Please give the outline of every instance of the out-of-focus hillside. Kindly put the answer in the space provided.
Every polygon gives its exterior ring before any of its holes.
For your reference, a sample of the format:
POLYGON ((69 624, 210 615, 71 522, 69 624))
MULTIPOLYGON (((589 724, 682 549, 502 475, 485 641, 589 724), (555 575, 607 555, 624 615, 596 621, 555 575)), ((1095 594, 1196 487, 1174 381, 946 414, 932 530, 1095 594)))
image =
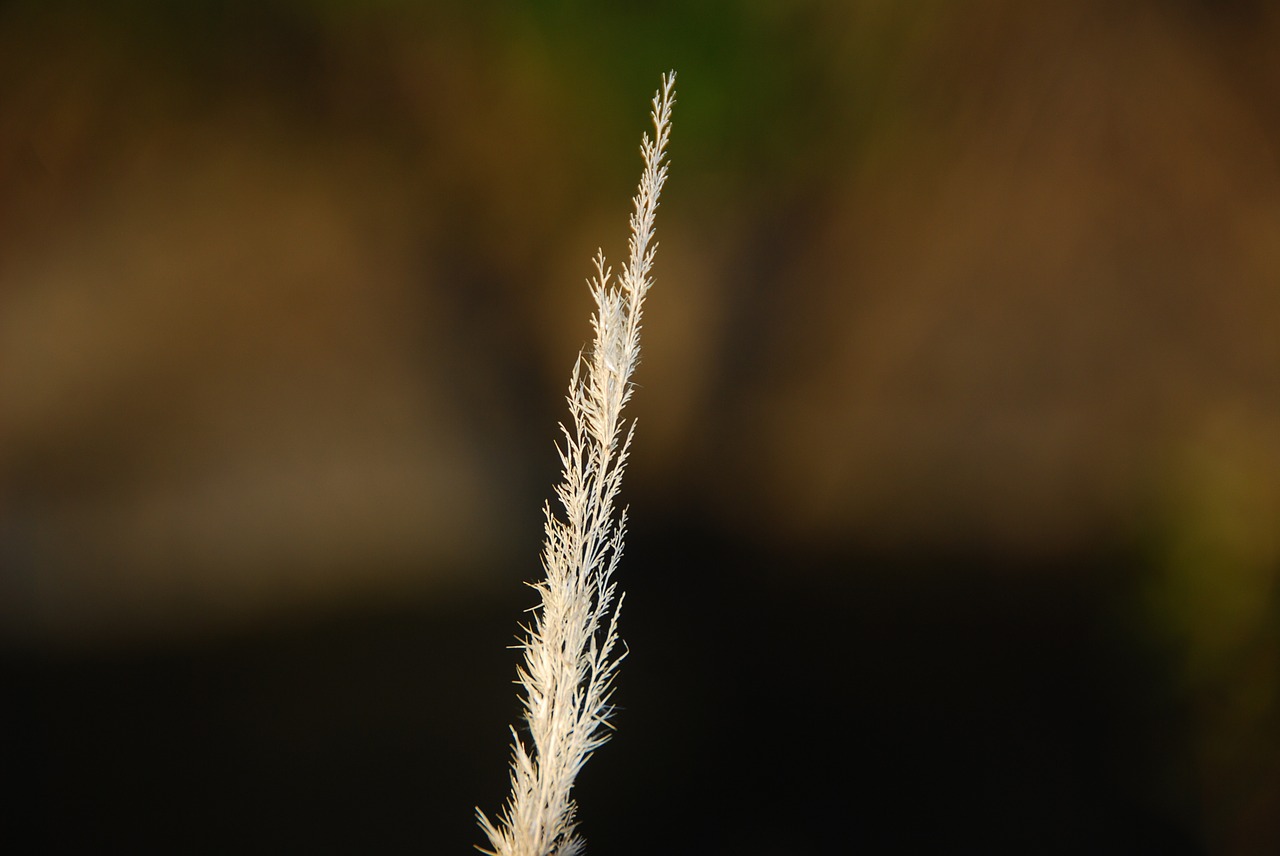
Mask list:
MULTIPOLYGON (((562 374, 584 336, 586 259, 597 242, 618 253, 648 76, 584 45, 635 26, 629 16, 575 17, 564 9, 446 14, 390 3, 372 8, 195 4, 182 10, 137 3, 127 12, 42 12, 38 3, 10 9, 4 30, 3 229, 3 481, 13 620, 80 609, 165 609, 164 596, 289 598, 323 567, 328 589, 379 584, 369 565, 421 577, 504 549, 540 490, 562 374)), ((732 32, 713 34, 710 20, 653 15, 654 33, 693 32, 633 53, 686 67, 677 184, 662 215, 664 297, 654 305, 640 408, 647 419, 633 490, 685 497, 728 529, 891 545, 959 543, 1036 554, 1140 538, 1181 512, 1184 491, 1216 504, 1202 468, 1233 468, 1273 511, 1278 498, 1279 277, 1276 70, 1267 49, 1270 17, 1174 4, 1040 10, 990 2, 961 11, 929 3, 910 14, 881 3, 773 14, 750 4, 720 11, 732 32)))

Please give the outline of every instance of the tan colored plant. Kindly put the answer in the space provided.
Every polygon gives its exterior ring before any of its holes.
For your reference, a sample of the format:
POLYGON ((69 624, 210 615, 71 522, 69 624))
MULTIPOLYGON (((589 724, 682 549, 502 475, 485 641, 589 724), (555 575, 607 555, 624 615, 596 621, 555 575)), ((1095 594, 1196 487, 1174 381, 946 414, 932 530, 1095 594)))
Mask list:
POLYGON ((597 308, 591 322, 596 336, 589 352, 580 356, 572 372, 568 397, 571 425, 561 427, 565 440, 559 448, 563 477, 555 492, 561 512, 545 507, 545 541, 541 559, 545 577, 532 585, 542 597, 521 647, 525 654, 518 673, 529 743, 513 729, 511 795, 496 824, 477 808, 477 817, 495 856, 571 856, 584 852, 584 840, 577 833, 572 790, 576 776, 593 752, 609 738, 613 680, 623 656, 617 626, 622 599, 613 577, 623 551, 627 512, 614 510, 635 426, 624 426, 620 416, 632 393, 631 377, 638 363, 643 303, 652 282, 650 273, 657 247, 653 240, 656 210, 667 173, 664 161, 675 97, 675 72, 665 75, 652 103, 653 139, 646 132, 641 145, 644 167, 630 220, 629 258, 615 284, 602 252, 595 257, 596 274, 589 281, 597 308))

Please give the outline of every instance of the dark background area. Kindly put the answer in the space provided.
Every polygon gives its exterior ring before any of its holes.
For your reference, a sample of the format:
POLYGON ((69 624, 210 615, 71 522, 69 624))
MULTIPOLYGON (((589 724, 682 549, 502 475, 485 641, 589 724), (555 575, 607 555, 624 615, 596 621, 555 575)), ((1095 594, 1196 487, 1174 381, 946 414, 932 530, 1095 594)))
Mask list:
POLYGON ((670 179, 658 221, 659 253, 633 412, 640 422, 625 488, 632 526, 620 575, 627 594, 616 737, 587 765, 576 790, 590 853, 1280 853, 1280 592, 1280 19, 1267 3, 1172 2, 518 3, 160 2, 0 4, 0 646, 6 838, 35 853, 464 853, 481 840, 473 807, 493 815, 505 798, 518 623, 529 606, 569 367, 590 334, 586 277, 596 245, 620 259, 648 100, 664 70, 679 70, 670 179))
MULTIPOLYGON (((1075 578, 1031 586, 986 560, 935 557, 911 566, 873 555, 762 557, 699 530, 673 540, 676 525, 637 533, 632 564, 652 571, 628 588, 628 644, 618 736, 586 769, 578 787, 585 831, 600 852, 877 852, 1198 853, 1188 760, 1167 751, 1186 739, 1186 717, 1145 661, 1125 650, 1128 641, 1112 616, 1099 615, 1100 594, 1114 568, 1084 558, 1051 570, 1075 578), (800 560, 825 576, 802 587, 777 584, 776 562, 800 560)), ((21 821, 51 853, 121 849, 149 852, 438 852, 475 843, 469 801, 495 807, 504 796, 504 735, 512 710, 512 656, 498 647, 522 602, 512 598, 352 610, 308 622, 277 623, 227 639, 139 652, 46 660, 22 672, 18 726, 7 729, 22 748, 17 770, 35 769, 19 804, 21 821)))

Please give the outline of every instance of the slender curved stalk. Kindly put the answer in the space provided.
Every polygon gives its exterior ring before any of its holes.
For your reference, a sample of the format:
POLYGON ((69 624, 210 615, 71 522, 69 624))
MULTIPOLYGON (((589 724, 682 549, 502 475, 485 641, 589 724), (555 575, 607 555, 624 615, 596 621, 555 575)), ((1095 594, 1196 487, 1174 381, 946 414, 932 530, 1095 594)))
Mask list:
POLYGON ((563 474, 555 493, 561 511, 545 506, 545 538, 541 561, 545 577, 532 585, 542 598, 521 643, 524 659, 518 670, 528 742, 513 729, 511 795, 496 824, 477 808, 477 816, 494 856, 576 856, 586 847, 577 831, 572 786, 585 761, 609 738, 613 679, 626 651, 616 630, 622 599, 613 578, 625 545, 626 512, 615 509, 635 424, 625 425, 620 416, 632 393, 631 377, 638 363, 643 302, 652 284, 650 273, 658 244, 653 240, 655 217, 667 172, 665 157, 675 96, 675 72, 664 75, 652 102, 653 138, 645 133, 641 147, 644 167, 630 220, 629 258, 616 282, 600 251, 595 258, 595 274, 589 281, 595 304, 593 346, 574 364, 567 398, 571 419, 558 448, 563 474))

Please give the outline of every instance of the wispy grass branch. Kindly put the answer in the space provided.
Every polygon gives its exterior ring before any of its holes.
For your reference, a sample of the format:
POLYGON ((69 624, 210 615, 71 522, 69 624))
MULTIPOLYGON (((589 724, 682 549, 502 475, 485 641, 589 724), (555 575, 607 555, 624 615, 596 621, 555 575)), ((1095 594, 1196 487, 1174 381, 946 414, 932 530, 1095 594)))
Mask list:
POLYGON ((595 342, 573 367, 567 400, 571 419, 558 446, 563 477, 555 492, 560 510, 545 506, 545 539, 541 560, 544 578, 531 585, 542 597, 520 647, 525 654, 518 670, 528 742, 513 729, 511 795, 496 824, 477 808, 479 822, 496 856, 573 856, 584 851, 584 841, 577 833, 572 786, 585 761, 609 738, 614 676, 625 654, 617 629, 622 598, 613 579, 625 545, 626 512, 615 509, 635 426, 624 425, 621 414, 632 393, 631 379, 639 360, 644 299, 653 283, 650 274, 657 247, 654 237, 655 217, 667 172, 665 157, 675 96, 675 72, 664 75, 652 102, 653 138, 645 133, 641 146, 644 168, 630 217, 629 259, 615 281, 601 251, 595 258, 595 274, 589 281, 596 308, 592 321, 595 342))

